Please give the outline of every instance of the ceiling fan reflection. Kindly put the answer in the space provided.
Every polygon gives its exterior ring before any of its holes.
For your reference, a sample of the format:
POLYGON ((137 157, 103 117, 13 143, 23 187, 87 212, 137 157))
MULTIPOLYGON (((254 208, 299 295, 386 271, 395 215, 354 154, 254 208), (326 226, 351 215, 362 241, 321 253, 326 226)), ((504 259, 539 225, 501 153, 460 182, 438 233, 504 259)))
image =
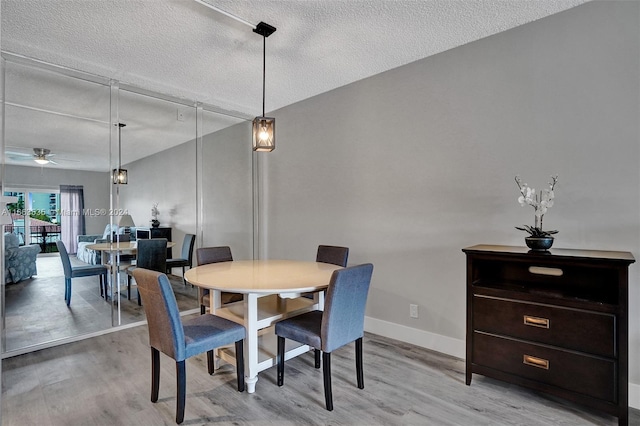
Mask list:
MULTIPOLYGON (((6 154, 7 158, 14 161, 28 161, 32 160, 40 165, 53 164, 60 164, 54 160, 50 157, 56 156, 56 154, 45 148, 33 148, 33 154, 24 153, 24 152, 11 151, 7 151, 6 154)), ((61 161, 79 162, 79 160, 70 159, 64 158, 56 158, 56 160, 61 161)))

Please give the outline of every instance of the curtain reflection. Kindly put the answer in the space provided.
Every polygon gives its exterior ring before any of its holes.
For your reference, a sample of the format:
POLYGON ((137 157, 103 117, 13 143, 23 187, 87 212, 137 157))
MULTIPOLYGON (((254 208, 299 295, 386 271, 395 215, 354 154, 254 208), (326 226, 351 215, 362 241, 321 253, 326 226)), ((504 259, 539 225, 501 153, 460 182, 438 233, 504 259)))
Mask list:
POLYGON ((84 191, 82 185, 60 185, 61 222, 61 233, 60 238, 68 249, 69 253, 75 254, 77 251, 77 236, 86 234, 84 215, 84 191))

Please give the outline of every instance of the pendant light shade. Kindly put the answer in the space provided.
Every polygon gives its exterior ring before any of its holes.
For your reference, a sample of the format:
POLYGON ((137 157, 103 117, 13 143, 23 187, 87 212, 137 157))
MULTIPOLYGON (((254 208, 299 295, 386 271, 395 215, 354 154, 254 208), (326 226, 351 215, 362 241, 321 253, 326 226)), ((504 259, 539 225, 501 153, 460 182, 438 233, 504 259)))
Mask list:
POLYGON ((118 140, 118 146, 119 150, 118 153, 119 157, 118 162, 118 169, 113 169, 112 174, 112 178, 113 184, 128 184, 128 174, 127 170, 122 168, 121 157, 121 129, 127 125, 123 123, 118 123, 117 126, 119 127, 118 140))
POLYGON ((275 150, 275 118, 263 117, 256 117, 253 121, 253 150, 259 152, 269 152, 275 150))
POLYGON ((265 117, 265 91, 266 69, 266 38, 277 30, 276 28, 261 21, 253 31, 263 36, 263 86, 262 109, 262 117, 256 117, 253 121, 253 151, 260 152, 269 152, 275 150, 275 118, 265 117))
POLYGON ((126 169, 122 169, 118 168, 120 169, 114 169, 113 172, 113 183, 116 184, 127 184, 128 182, 128 173, 126 169))

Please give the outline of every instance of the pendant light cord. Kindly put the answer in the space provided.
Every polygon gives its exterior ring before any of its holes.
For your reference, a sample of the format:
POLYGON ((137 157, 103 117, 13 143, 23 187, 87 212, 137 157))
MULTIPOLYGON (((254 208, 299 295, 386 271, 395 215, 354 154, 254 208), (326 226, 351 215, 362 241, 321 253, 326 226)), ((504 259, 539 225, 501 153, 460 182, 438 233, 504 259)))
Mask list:
POLYGON ((119 158, 118 169, 118 173, 120 173, 120 169, 122 168, 121 159, 121 128, 122 128, 118 122, 119 134, 119 158))
POLYGON ((263 112, 262 116, 265 117, 265 94, 266 88, 265 90, 266 82, 266 36, 263 35, 263 87, 262 112, 263 112))
POLYGON ((119 154, 118 172, 120 172, 121 167, 122 169, 121 156, 121 129, 127 125, 119 122, 117 125, 119 129, 119 134, 118 138, 119 150, 118 154, 119 154))

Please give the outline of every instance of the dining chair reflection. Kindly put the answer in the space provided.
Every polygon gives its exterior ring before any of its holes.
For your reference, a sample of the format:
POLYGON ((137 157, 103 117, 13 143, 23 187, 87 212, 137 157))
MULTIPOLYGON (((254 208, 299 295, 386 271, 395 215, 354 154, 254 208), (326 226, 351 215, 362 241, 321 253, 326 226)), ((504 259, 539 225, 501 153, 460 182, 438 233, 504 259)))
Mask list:
POLYGON ((70 260, 66 247, 61 240, 57 240, 56 245, 58 249, 63 267, 65 279, 65 299, 67 306, 70 306, 72 289, 72 279, 82 277, 100 275, 100 293, 106 297, 107 277, 109 267, 105 265, 92 265, 72 266, 70 260))
MULTIPOLYGON (((158 272, 164 273, 166 272, 167 238, 158 238, 156 239, 145 239, 137 241, 136 260, 136 264, 126 267, 127 279, 127 298, 130 299, 131 289, 131 277, 133 276, 133 272, 138 268, 143 268, 158 272)), ((139 290, 137 299, 138 305, 141 305, 141 300, 140 293, 139 290)))
POLYGON ((167 259, 166 262, 167 273, 170 273, 172 268, 181 267, 182 269, 183 284, 187 285, 184 277, 185 271, 185 267, 191 268, 193 263, 193 249, 195 242, 195 234, 185 234, 181 250, 181 257, 177 258, 167 259))

